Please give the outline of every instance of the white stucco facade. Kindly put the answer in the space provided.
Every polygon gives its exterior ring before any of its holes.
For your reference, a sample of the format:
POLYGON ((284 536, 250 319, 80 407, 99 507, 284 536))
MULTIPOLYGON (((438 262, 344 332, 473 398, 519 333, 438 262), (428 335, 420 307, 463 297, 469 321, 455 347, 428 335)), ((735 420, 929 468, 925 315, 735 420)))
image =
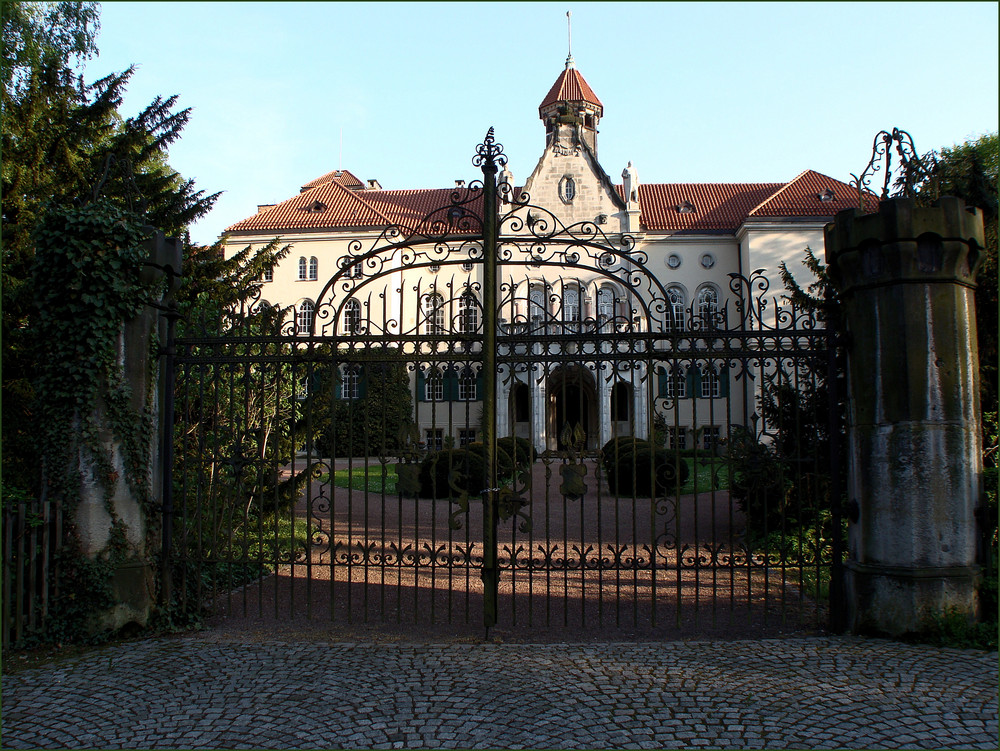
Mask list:
MULTIPOLYGON (((533 222, 544 221, 570 226, 586 224, 617 244, 624 233, 634 238, 633 256, 608 271, 590 257, 564 266, 515 264, 501 265, 499 304, 502 325, 531 325, 534 320, 598 321, 615 318, 639 329, 645 325, 628 274, 648 275, 677 309, 676 325, 685 326, 709 307, 736 317, 732 274, 748 275, 762 269, 774 296, 783 293, 778 268, 784 261, 804 286, 811 281, 801 262, 806 248, 822 249, 824 225, 846 202, 850 192, 845 184, 808 170, 785 184, 645 184, 640 181, 641 153, 621 169, 622 184, 615 184, 596 159, 597 127, 604 109, 577 71, 568 65, 539 110, 546 129, 546 146, 537 164, 515 193, 530 196, 530 208, 501 207, 514 213, 500 231, 527 236, 533 222)), ((713 384, 703 393, 665 394, 661 376, 639 357, 626 371, 608 372, 596 354, 575 365, 550 366, 539 372, 501 372, 498 381, 498 434, 528 437, 540 451, 558 447, 560 424, 570 414, 587 430, 587 448, 595 449, 614 435, 648 436, 656 412, 664 419, 673 440, 690 446, 714 429, 723 438, 728 425, 744 420, 751 394, 731 383, 713 384), (573 382, 572 398, 584 407, 568 407, 567 384, 573 382)), ((258 249, 274 239, 291 246, 289 255, 261 285, 261 298, 271 305, 294 306, 303 332, 337 336, 351 334, 353 324, 342 301, 313 319, 310 314, 345 257, 357 257, 380 243, 381 232, 398 220, 392 211, 420 212, 420 191, 386 191, 365 184, 344 170, 306 184, 301 194, 230 227, 225 243, 227 257, 249 246, 258 249)), ((382 266, 359 268, 361 278, 379 270, 378 283, 358 286, 360 279, 349 282, 366 333, 426 333, 429 324, 445 339, 467 324, 462 294, 470 291, 481 301, 482 268, 475 250, 456 242, 451 255, 436 267, 385 254, 382 266), (428 295, 441 294, 440 323, 428 324, 428 295)), ((428 399, 426 378, 412 374, 416 424, 429 443, 450 436, 457 443, 476 439, 481 396, 448 401, 428 399)), ((705 376, 685 382, 686 389, 704 389, 705 376)), ((618 346, 610 323, 604 348, 618 346)), ((343 287, 325 292, 328 303, 343 287)), ((516 177, 505 171, 500 177, 514 183, 516 177)), ((560 352, 571 352, 575 344, 567 343, 560 352)), ((711 376, 726 381, 727 372, 711 376)))

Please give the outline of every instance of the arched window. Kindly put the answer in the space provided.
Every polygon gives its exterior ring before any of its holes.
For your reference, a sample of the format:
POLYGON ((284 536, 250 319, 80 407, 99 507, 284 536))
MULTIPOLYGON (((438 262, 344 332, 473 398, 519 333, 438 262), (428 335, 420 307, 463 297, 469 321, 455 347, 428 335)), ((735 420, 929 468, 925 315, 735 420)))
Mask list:
POLYGON ((611 391, 610 419, 615 422, 624 422, 630 420, 631 404, 631 389, 628 383, 619 382, 614 384, 611 391))
POLYGON ((315 256, 310 258, 309 265, 309 280, 318 280, 318 260, 315 256))
POLYGON ((565 322, 579 322, 582 317, 582 301, 579 287, 574 285, 564 287, 562 299, 562 320, 565 322))
POLYGON ((348 366, 344 373, 342 385, 342 398, 346 400, 356 400, 360 398, 360 368, 357 366, 348 366))
POLYGON ((434 368, 428 372, 424 385, 425 389, 424 399, 429 402, 436 401, 443 401, 444 397, 444 380, 440 370, 434 368))
POLYGON ((614 288, 607 286, 603 286, 598 290, 597 299, 597 320, 599 326, 603 326, 615 317, 615 299, 614 288))
POLYGON ((296 312, 296 334, 308 334, 312 328, 314 313, 314 304, 309 300, 303 300, 300 304, 296 312))
POLYGON ((350 299, 345 303, 343 311, 343 332, 350 335, 359 333, 361 322, 361 305, 359 301, 355 299, 350 299))
POLYGON ((532 324, 537 325, 544 321, 546 308, 545 301, 545 294, 541 286, 531 286, 529 293, 529 317, 532 324))
POLYGON ((698 292, 697 304, 701 327, 704 329, 716 328, 719 324, 719 293, 713 286, 704 285, 698 292))
POLYGON ((668 325, 671 330, 679 331, 684 329, 686 318, 685 313, 686 303, 683 290, 677 287, 672 287, 667 290, 669 308, 668 315, 668 325))
POLYGON ((459 333, 466 334, 472 334, 476 332, 479 326, 478 317, 478 302, 474 293, 470 292, 466 292, 460 297, 458 307, 458 327, 459 333))
POLYGON ((307 280, 307 261, 304 256, 299 258, 298 265, 298 280, 307 280))
POLYGON ((459 400, 464 401, 473 401, 478 398, 477 391, 477 380, 476 375, 471 368, 465 368, 461 373, 458 384, 458 392, 459 400))
POLYGON ((349 279, 361 278, 363 272, 362 267, 362 262, 350 263, 348 256, 341 259, 342 266, 347 269, 346 277, 349 279))
POLYGON ((424 333, 432 335, 442 334, 445 332, 444 319, 444 301, 442 296, 435 292, 426 295, 423 299, 424 327, 424 333))

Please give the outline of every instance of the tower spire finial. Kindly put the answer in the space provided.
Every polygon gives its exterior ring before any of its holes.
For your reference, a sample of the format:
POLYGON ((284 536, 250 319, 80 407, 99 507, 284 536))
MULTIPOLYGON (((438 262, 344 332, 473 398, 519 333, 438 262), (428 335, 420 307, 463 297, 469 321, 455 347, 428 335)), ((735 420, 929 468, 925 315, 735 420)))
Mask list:
POLYGON ((572 47, 572 37, 571 20, 572 12, 567 10, 566 17, 567 15, 568 35, 568 54, 565 65, 566 69, 575 68, 575 63, 572 54, 571 45, 572 47))

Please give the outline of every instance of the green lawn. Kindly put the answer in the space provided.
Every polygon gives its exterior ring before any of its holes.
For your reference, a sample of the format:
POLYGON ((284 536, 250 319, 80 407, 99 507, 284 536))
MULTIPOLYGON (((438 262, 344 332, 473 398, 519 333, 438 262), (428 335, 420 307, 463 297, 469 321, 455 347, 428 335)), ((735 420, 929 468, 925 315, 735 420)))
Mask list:
MULTIPOLYGON (((333 485, 342 488, 352 488, 356 490, 366 490, 371 493, 381 494, 383 490, 388 494, 394 494, 396 490, 397 475, 392 465, 385 465, 385 481, 383 482, 381 465, 361 465, 348 469, 335 470, 333 474, 333 485)), ((320 477, 320 482, 328 482, 330 478, 328 474, 320 477)))
POLYGON ((703 458, 682 457, 688 465, 690 472, 687 482, 681 488, 681 494, 688 494, 696 492, 708 492, 712 490, 728 490, 729 476, 725 461, 719 459, 703 458))

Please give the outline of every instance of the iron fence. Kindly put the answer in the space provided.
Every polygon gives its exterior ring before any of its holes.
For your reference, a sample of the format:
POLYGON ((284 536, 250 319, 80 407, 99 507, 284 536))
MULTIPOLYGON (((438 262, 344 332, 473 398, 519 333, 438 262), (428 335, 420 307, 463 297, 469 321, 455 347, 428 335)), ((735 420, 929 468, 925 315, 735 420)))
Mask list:
POLYGON ((833 335, 820 312, 774 304, 760 275, 732 275, 729 290, 685 303, 672 296, 628 235, 608 236, 596 223, 565 224, 495 178, 504 156, 490 133, 477 155, 485 179, 455 193, 449 204, 406 227, 390 226, 367 247, 353 241, 323 291, 309 306, 282 310, 263 306, 253 289, 240 311, 227 311, 211 328, 183 325, 174 350, 172 537, 167 545, 174 595, 182 605, 281 621, 297 617, 348 622, 467 623, 514 629, 533 626, 694 631, 716 626, 826 625, 837 597, 841 551, 838 367, 833 335))

